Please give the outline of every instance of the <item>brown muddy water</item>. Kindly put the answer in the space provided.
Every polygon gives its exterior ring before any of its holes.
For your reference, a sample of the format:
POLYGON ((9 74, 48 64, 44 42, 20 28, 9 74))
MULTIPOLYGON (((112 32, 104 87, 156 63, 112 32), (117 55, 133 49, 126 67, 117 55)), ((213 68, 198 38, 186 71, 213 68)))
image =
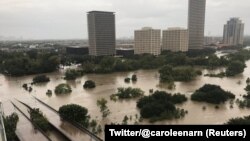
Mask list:
MULTIPOLYGON (((149 95, 149 89, 162 90, 172 93, 180 93, 184 94, 189 98, 188 102, 177 106, 188 110, 188 114, 182 119, 167 121, 169 120, 153 123, 156 124, 222 124, 231 118, 250 115, 250 109, 239 109, 235 103, 231 109, 229 102, 221 105, 219 109, 215 109, 215 105, 204 103, 194 102, 190 100, 190 95, 197 89, 206 84, 214 84, 219 85, 225 90, 233 92, 237 98, 242 98, 241 95, 245 94, 244 88, 246 87, 246 82, 247 77, 250 77, 250 61, 247 61, 247 67, 243 74, 229 78, 213 78, 201 76, 190 82, 176 82, 176 88, 173 90, 168 90, 166 85, 159 83, 159 75, 158 70, 141 70, 130 72, 123 72, 108 74, 88 74, 74 81, 65 81, 63 78, 63 73, 66 69, 63 69, 58 72, 46 74, 50 77, 51 81, 46 84, 36 85, 32 86, 34 90, 30 93, 21 88, 24 83, 30 83, 34 76, 16 77, 6 77, 0 74, 0 96, 4 109, 6 114, 9 113, 14 112, 13 107, 9 106, 9 102, 15 98, 26 102, 32 95, 42 100, 56 109, 63 105, 73 103, 78 104, 87 108, 92 119, 96 119, 100 125, 110 124, 112 122, 121 123, 125 115, 133 118, 128 122, 134 125, 136 114, 139 116, 139 111, 136 107, 136 100, 117 101, 117 102, 110 101, 110 95, 115 93, 119 87, 129 87, 140 88, 145 91, 145 95, 149 95), (68 83, 72 88, 72 93, 68 95, 58 96, 54 94, 50 97, 46 95, 46 91, 49 89, 53 90, 59 83, 68 83), (106 119, 102 119, 100 111, 96 104, 97 100, 101 98, 104 98, 108 100, 108 106, 111 112, 111 114, 106 119), (83 89, 83 85, 86 80, 95 80, 97 87, 92 90, 87 90, 83 89), (124 78, 128 76, 132 77, 132 74, 136 74, 138 78, 138 82, 128 84, 124 82, 124 78), (206 110, 203 110, 203 106, 206 106, 206 110)), ((203 74, 222 71, 218 69, 214 71, 203 70, 203 74)), ((152 124, 145 120, 138 124, 152 124)), ((103 137, 103 134, 98 136, 103 137)))

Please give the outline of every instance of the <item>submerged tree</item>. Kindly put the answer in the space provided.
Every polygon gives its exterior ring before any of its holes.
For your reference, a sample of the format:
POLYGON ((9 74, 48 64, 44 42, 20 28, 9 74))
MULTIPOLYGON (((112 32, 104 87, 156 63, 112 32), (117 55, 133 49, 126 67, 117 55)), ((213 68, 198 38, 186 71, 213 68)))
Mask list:
POLYGON ((59 115, 63 118, 67 118, 65 119, 71 120, 75 122, 77 122, 84 126, 84 127, 88 127, 89 123, 88 109, 86 109, 86 108, 76 104, 70 104, 62 106, 59 109, 59 115))
POLYGON ((142 89, 129 87, 127 88, 121 88, 123 87, 117 89, 118 91, 117 93, 110 96, 111 100, 113 100, 117 98, 118 96, 118 99, 129 99, 136 98, 140 97, 144 95, 144 91, 140 90, 142 89))
POLYGON ((19 140, 15 132, 16 131, 16 127, 19 120, 19 118, 17 114, 18 113, 12 113, 12 114, 8 116, 3 118, 4 119, 4 123, 6 135, 7 140, 10 141, 19 141, 19 140))
POLYGON ((87 80, 84 84, 83 87, 86 89, 91 89, 96 87, 96 86, 95 82, 91 80, 87 80))
POLYGON ((247 117, 239 118, 233 118, 229 120, 226 124, 229 125, 250 125, 250 116, 245 116, 247 117))
POLYGON ((150 119, 151 122, 155 122, 154 121, 167 119, 169 120, 173 119, 177 119, 185 116, 186 112, 184 109, 180 109, 175 106, 175 104, 179 104, 183 103, 188 100, 187 99, 185 96, 186 95, 176 94, 172 95, 172 94, 164 92, 165 91, 157 91, 152 94, 153 95, 143 97, 137 101, 137 106, 140 110, 141 117, 144 118, 150 119))
POLYGON ((230 92, 223 90, 220 86, 208 84, 205 84, 204 86, 194 92, 191 96, 191 100, 195 101, 204 102, 215 104, 219 104, 224 102, 228 100, 229 99, 234 99, 235 97, 235 95, 230 92))
POLYGON ((33 123, 45 132, 46 132, 51 129, 50 123, 49 122, 47 118, 43 115, 42 111, 39 110, 41 109, 35 108, 33 110, 32 108, 29 112, 30 114, 30 118, 33 123))
POLYGON ((99 100, 97 100, 97 105, 100 109, 101 114, 102 112, 102 117, 105 118, 110 114, 110 111, 107 106, 107 100, 103 98, 99 100))
POLYGON ((43 83, 51 81, 50 80, 50 78, 45 75, 39 75, 33 78, 33 82, 32 83, 34 84, 39 83, 43 83))
POLYGON ((135 82, 137 81, 137 75, 133 74, 132 77, 132 81, 135 82))
POLYGON ((65 73, 65 75, 64 79, 67 80, 74 80, 78 77, 82 76, 83 74, 84 73, 79 70, 72 69, 68 69, 65 73))
POLYGON ((250 78, 248 77, 246 81, 247 84, 250 84, 250 78))
POLYGON ((123 80, 125 81, 123 82, 130 83, 130 80, 132 80, 128 77, 123 80))
POLYGON ((226 70, 226 75, 229 76, 234 76, 243 72, 244 72, 244 70, 246 66, 244 62, 238 61, 232 61, 229 65, 226 70))
POLYGON ((63 94, 68 94, 72 92, 72 90, 70 86, 71 85, 65 84, 58 84, 60 85, 56 86, 55 90, 55 94, 60 94, 58 95, 63 94))

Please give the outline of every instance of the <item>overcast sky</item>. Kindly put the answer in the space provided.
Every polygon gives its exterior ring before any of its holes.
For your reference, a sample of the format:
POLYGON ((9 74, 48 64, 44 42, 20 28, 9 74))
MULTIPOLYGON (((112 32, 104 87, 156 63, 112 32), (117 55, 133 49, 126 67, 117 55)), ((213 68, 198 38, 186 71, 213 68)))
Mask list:
MULTIPOLYGON (((86 12, 94 10, 109 11, 116 12, 116 32, 117 38, 126 37, 133 37, 134 30, 145 26, 149 26, 160 29, 166 29, 169 27, 187 27, 188 4, 188 0, 0 0, 0 36, 9 36, 22 37, 26 39, 87 39, 87 21, 86 12)), ((250 23, 249 13, 250 7, 250 0, 207 0, 205 35, 212 35, 219 36, 223 34, 223 26, 230 17, 240 17, 245 24, 245 34, 249 35, 250 31, 249 27, 250 23)))

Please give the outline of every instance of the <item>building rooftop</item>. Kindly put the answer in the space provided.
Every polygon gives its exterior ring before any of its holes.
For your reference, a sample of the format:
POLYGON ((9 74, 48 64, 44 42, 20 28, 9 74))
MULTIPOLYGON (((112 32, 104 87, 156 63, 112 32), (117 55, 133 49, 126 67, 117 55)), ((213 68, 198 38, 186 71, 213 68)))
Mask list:
POLYGON ((229 19, 228 22, 231 21, 237 21, 242 22, 242 20, 238 17, 233 17, 229 19))
POLYGON ((104 11, 90 11, 86 13, 105 13, 114 14, 116 12, 104 11))
POLYGON ((166 30, 187 30, 187 29, 180 27, 171 27, 166 30))
POLYGON ((232 17, 229 19, 234 19, 239 20, 241 18, 237 17, 232 17))
POLYGON ((151 27, 143 27, 142 30, 150 30, 154 28, 151 27))
POLYGON ((159 29, 155 29, 151 27, 142 27, 141 29, 137 30, 134 31, 141 31, 154 30, 161 30, 159 29))

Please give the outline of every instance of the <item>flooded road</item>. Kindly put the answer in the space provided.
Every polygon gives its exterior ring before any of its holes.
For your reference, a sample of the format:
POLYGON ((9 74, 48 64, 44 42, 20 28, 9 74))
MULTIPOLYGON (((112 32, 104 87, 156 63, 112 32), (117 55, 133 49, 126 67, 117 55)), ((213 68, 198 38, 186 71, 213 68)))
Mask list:
POLYGON ((27 98, 22 100, 22 102, 23 102, 31 107, 35 108, 39 108, 50 122, 51 123, 65 135, 74 141, 86 141, 91 140, 90 136, 87 135, 87 134, 80 130, 76 127, 64 120, 61 120, 61 119, 58 114, 53 111, 33 98, 27 98))
MULTIPOLYGON (((23 116, 24 115, 20 112, 9 102, 10 103, 5 103, 4 107, 9 107, 11 108, 7 108, 12 110, 6 110, 6 108, 5 108, 4 113, 5 111, 5 115, 10 115, 13 111, 17 113, 19 118, 17 125, 16 133, 18 137, 19 137, 21 141, 26 141, 36 139, 38 141, 49 141, 39 130, 35 130, 33 126, 29 120, 23 116)), ((27 110, 24 110, 24 112, 28 113, 27 110)))
MULTIPOLYGON (((240 117, 250 115, 250 109, 239 109, 235 103, 234 108, 230 108, 230 104, 228 103, 220 105, 220 109, 215 109, 215 105, 203 103, 194 102, 190 100, 190 95, 197 89, 201 87, 205 84, 213 84, 220 85, 222 88, 235 94, 237 98, 242 98, 241 95, 245 94, 246 81, 247 77, 250 77, 250 61, 247 61, 247 67, 243 74, 229 78, 213 78, 201 76, 190 82, 176 82, 176 88, 173 90, 168 90, 166 85, 159 83, 159 74, 157 70, 142 70, 131 72, 123 72, 108 74, 92 74, 86 75, 74 81, 65 81, 63 78, 63 73, 65 70, 48 74, 51 80, 49 83, 32 86, 33 90, 30 94, 22 88, 22 84, 31 82, 34 76, 17 77, 13 78, 0 75, 0 93, 3 104, 8 103, 8 100, 15 98, 24 100, 32 95, 38 98, 58 110, 60 106, 73 103, 78 104, 87 108, 92 119, 96 119, 100 125, 109 124, 112 122, 121 123, 125 115, 133 118, 128 122, 134 125, 136 114, 139 115, 139 111, 136 107, 136 100, 118 101, 116 102, 110 101, 110 95, 116 93, 118 87, 129 87, 140 88, 145 91, 145 95, 149 95, 149 89, 162 90, 172 93, 181 93, 186 95, 189 99, 189 101, 183 104, 178 106, 188 110, 188 114, 183 119, 168 121, 162 121, 153 124, 224 124, 229 118, 240 117), (59 83, 68 83, 72 88, 72 93, 68 95, 58 96, 54 94, 50 97, 46 95, 46 91, 49 89, 53 90, 59 83), (111 115, 105 119, 102 119, 100 111, 95 102, 100 98, 104 98, 108 100, 108 106, 111 112, 111 115), (86 80, 92 80, 96 82, 97 87, 92 90, 87 90, 83 89, 83 85, 86 80), (124 82, 124 78, 128 76, 131 78, 132 74, 136 74, 138 78, 138 82, 128 84, 124 82), (207 106, 206 110, 201 109, 203 106, 207 106)), ((213 71, 203 70, 203 74, 214 72, 220 72, 220 69, 213 71)), ((145 119, 141 124, 150 124, 145 119)), ((5 110, 9 108, 8 106, 4 106, 5 110)), ((77 132, 72 134, 78 136, 77 132)), ((68 128, 65 124, 63 128, 68 128)))
POLYGON ((22 141, 27 141, 35 139, 39 141, 43 141, 45 140, 49 141, 50 138, 51 140, 52 141, 69 141, 63 137, 59 132, 53 129, 50 130, 50 132, 44 134, 49 137, 47 138, 38 130, 34 129, 34 127, 30 121, 26 118, 30 118, 28 110, 28 108, 19 102, 17 101, 12 101, 15 106, 16 106, 14 109, 16 113, 17 113, 19 117, 19 121, 17 125, 17 130, 16 132, 18 136, 21 140, 22 141), (21 113, 19 110, 18 111, 16 107, 21 110, 21 113))

